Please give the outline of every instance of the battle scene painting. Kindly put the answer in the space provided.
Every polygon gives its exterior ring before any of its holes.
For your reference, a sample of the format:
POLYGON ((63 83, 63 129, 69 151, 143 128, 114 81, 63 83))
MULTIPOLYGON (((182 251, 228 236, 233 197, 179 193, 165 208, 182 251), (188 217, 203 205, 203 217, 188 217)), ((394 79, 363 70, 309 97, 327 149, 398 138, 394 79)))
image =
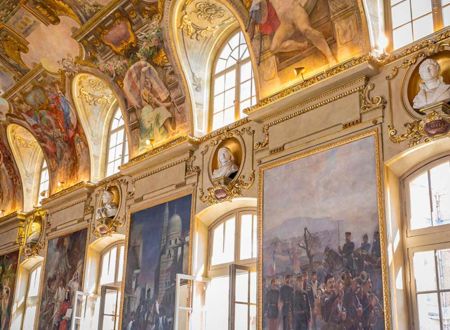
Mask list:
POLYGON ((175 306, 176 274, 187 274, 189 255, 191 206, 192 195, 184 197, 132 214, 131 219, 127 257, 125 291, 124 297, 122 329, 139 329, 172 330, 174 326, 175 306))
POLYGON ((371 135, 363 138, 322 151, 279 165, 264 169, 263 193, 262 248, 263 329, 271 330, 326 329, 352 330, 367 329, 379 330, 384 329, 382 262, 377 191, 378 186, 375 137, 371 135))
POLYGON ((82 282, 85 253, 85 249, 87 234, 87 230, 82 230, 71 234, 53 239, 48 241, 48 249, 47 253, 41 305, 39 315, 39 330, 50 330, 69 329, 71 324, 76 295, 76 291, 82 291, 82 282))
POLYGON ((15 282, 18 260, 19 251, 16 251, 5 255, 0 256, 0 299, 1 303, 0 310, 0 329, 8 329, 11 319, 14 292, 15 288, 15 282))

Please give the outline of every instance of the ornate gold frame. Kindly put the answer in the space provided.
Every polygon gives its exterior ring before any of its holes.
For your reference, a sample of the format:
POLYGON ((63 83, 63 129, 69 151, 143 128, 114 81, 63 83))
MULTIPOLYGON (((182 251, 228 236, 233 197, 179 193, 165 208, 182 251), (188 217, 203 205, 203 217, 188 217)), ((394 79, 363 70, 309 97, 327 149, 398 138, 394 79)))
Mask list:
POLYGON ((262 165, 259 170, 258 191, 258 262, 257 266, 258 280, 257 313, 258 317, 257 328, 262 330, 263 318, 262 293, 263 293, 262 282, 262 255, 263 249, 262 245, 263 227, 263 218, 264 172, 273 168, 326 151, 369 137, 373 137, 375 142, 375 152, 377 191, 377 197, 378 217, 380 237, 383 295, 385 329, 391 329, 391 324, 390 289, 389 285, 387 259, 386 228, 384 206, 384 194, 382 182, 382 165, 381 156, 380 133, 378 129, 373 129, 353 135, 325 145, 313 148, 303 152, 293 154, 293 155, 262 165))
POLYGON ((137 212, 142 211, 157 206, 161 204, 170 202, 191 195, 190 228, 189 240, 188 263, 188 274, 192 273, 193 240, 197 224, 195 215, 197 194, 196 196, 196 189, 185 189, 180 191, 171 193, 171 195, 160 198, 156 197, 140 203, 135 203, 131 206, 127 206, 126 215, 126 219, 125 247, 124 271, 120 291, 121 295, 120 302, 119 327, 120 329, 123 321, 123 315, 125 292, 125 285, 127 278, 127 272, 128 252, 130 233, 131 219, 131 215, 137 212))

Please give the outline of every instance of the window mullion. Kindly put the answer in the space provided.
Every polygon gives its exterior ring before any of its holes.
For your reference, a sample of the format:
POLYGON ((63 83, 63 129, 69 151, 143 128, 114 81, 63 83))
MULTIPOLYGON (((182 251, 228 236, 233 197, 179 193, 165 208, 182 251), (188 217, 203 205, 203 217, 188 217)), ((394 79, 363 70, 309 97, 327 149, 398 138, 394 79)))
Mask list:
POLYGON ((240 117, 240 89, 241 91, 240 79, 241 63, 238 61, 236 64, 236 72, 235 83, 236 87, 235 94, 235 120, 238 120, 240 117))
POLYGON ((435 270, 436 278, 435 276, 437 292, 438 305, 439 313, 440 329, 443 330, 443 320, 441 308, 440 286, 439 279, 438 259, 437 256, 437 250, 434 250, 435 266, 435 270))

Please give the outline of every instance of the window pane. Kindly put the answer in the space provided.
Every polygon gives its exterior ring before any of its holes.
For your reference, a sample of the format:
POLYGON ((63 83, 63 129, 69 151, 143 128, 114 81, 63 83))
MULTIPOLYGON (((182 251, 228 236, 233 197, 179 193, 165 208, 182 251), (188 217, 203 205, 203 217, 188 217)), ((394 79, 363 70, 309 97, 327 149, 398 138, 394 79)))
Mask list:
POLYGON ((224 126, 223 116, 223 112, 221 112, 217 114, 214 114, 213 119, 213 130, 216 129, 220 128, 220 127, 224 126))
POLYGON ((439 282, 439 287, 441 290, 450 289, 450 249, 447 249, 443 250, 437 250, 436 253, 437 258, 438 262, 439 282))
POLYGON ((250 277, 250 286, 251 284, 250 291, 250 303, 255 304, 256 304, 257 296, 257 273, 255 272, 251 272, 250 277))
POLYGON ((235 120, 235 111, 234 107, 232 107, 227 109, 226 109, 224 113, 224 124, 227 125, 233 123, 235 120))
POLYGON ((257 216, 255 215, 253 215, 253 237, 252 244, 253 242, 252 253, 252 258, 256 258, 258 253, 257 242, 258 232, 257 234, 258 223, 257 216))
POLYGON ((249 285, 249 274, 247 271, 243 271, 238 269, 236 271, 236 282, 235 293, 236 297, 235 301, 238 302, 242 302, 247 303, 249 299, 249 291, 248 293, 249 288, 248 283, 249 285))
MULTIPOLYGON (((443 16, 444 26, 450 26, 450 5, 443 8, 443 16)), ((446 1, 449 3, 450 3, 450 0, 446 1)))
POLYGON ((235 98, 235 90, 233 87, 232 89, 225 92, 225 108, 227 108, 233 106, 234 106, 235 98))
POLYGON ((425 172, 415 178, 409 183, 410 205, 410 221, 411 229, 417 229, 432 226, 429 193, 428 174, 429 173, 425 172))
POLYGON ((216 113, 223 110, 225 108, 224 105, 224 93, 217 95, 214 98, 214 113, 216 113))
POLYGON ((124 248, 123 244, 120 248, 119 262, 118 269, 117 281, 120 282, 122 281, 123 274, 124 258, 124 248))
POLYGON ((36 304, 35 304, 31 306, 27 306, 25 313, 24 321, 23 325, 23 329, 32 329, 34 328, 34 324, 36 312, 36 304))
POLYGON ((248 330, 248 325, 247 327, 248 321, 248 305, 246 304, 235 304, 235 330, 248 330))
POLYGON ((398 28, 393 31, 393 36, 394 46, 395 48, 399 48, 404 46, 412 42, 413 40, 412 29, 411 24, 407 24, 403 26, 398 28))
POLYGON ((426 14, 431 12, 432 8, 431 0, 411 0, 411 2, 412 18, 415 19, 426 14))
POLYGON ((232 262, 234 259, 234 248, 235 224, 235 220, 236 219, 232 218, 222 223, 215 228, 213 232, 213 248, 211 262, 212 265, 215 265, 232 262))
POLYGON ((393 28, 396 28, 412 20, 410 14, 411 12, 410 5, 409 1, 404 1, 392 7, 392 24, 393 28))
POLYGON ((434 225, 439 225, 446 224, 450 223, 450 162, 446 162, 435 167, 430 170, 431 194, 433 209, 432 216, 433 214, 433 221, 434 225))
POLYGON ((28 292, 28 297, 33 297, 38 296, 40 279, 41 270, 41 266, 39 266, 31 273, 28 292))
POLYGON ((117 247, 113 247, 110 251, 104 254, 102 258, 102 265, 100 281, 100 285, 102 285, 115 282, 116 256, 117 258, 117 247))
POLYGON ((228 90, 231 88, 235 87, 236 83, 236 72, 237 71, 233 70, 227 73, 226 72, 225 79, 225 89, 228 90))
POLYGON ((114 315, 115 315, 117 299, 117 291, 113 290, 109 290, 107 289, 105 294, 104 311, 105 314, 114 315))
POLYGON ((450 329, 450 292, 444 292, 446 293, 441 293, 440 301, 441 307, 441 313, 443 325, 443 329, 447 330, 450 329))
POLYGON ((428 15, 418 19, 413 22, 414 40, 416 40, 426 36, 434 32, 432 13, 428 15))
POLYGON ((252 77, 252 71, 251 62, 247 62, 241 66, 241 81, 245 81, 251 79, 252 77))
POLYGON ((215 78, 214 92, 214 95, 216 95, 224 91, 225 81, 225 75, 222 75, 215 78))
POLYGON ((436 290, 436 271, 435 265, 434 250, 428 251, 414 253, 413 262, 414 272, 416 287, 416 291, 419 292, 436 290))
POLYGON ((421 294, 417 295, 417 303, 418 307, 419 321, 420 329, 433 330, 439 330, 440 328, 439 313, 439 309, 437 295, 435 292, 430 294, 421 294))
POLYGON ((241 222, 240 245, 240 259, 243 260, 252 258, 253 238, 253 218, 252 214, 243 214, 241 218, 241 222))
POLYGON ((228 330, 228 302, 226 299, 225 304, 223 299, 218 299, 218 297, 229 297, 229 279, 228 275, 223 277, 213 278, 210 283, 207 289, 206 294, 206 304, 207 308, 206 313, 206 325, 205 329, 224 330, 228 330))

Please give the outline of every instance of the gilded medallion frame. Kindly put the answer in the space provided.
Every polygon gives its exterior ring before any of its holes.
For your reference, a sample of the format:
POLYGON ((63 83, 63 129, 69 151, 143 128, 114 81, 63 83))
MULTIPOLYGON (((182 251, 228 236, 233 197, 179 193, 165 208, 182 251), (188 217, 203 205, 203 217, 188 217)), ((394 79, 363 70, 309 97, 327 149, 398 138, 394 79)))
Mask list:
POLYGON ((334 142, 324 144, 305 151, 296 152, 283 158, 272 161, 262 165, 259 169, 258 188, 258 206, 257 210, 258 218, 258 249, 257 272, 257 329, 263 329, 263 273, 263 213, 264 191, 264 175, 265 171, 311 156, 354 142, 370 137, 374 138, 375 160, 375 166, 376 191, 381 254, 381 275, 383 291, 383 309, 384 325, 385 329, 391 329, 392 324, 391 319, 390 286, 389 288, 389 271, 387 263, 387 236, 385 219, 384 200, 384 193, 382 181, 381 140, 380 142, 381 135, 378 128, 374 128, 348 137, 343 137, 334 142))

